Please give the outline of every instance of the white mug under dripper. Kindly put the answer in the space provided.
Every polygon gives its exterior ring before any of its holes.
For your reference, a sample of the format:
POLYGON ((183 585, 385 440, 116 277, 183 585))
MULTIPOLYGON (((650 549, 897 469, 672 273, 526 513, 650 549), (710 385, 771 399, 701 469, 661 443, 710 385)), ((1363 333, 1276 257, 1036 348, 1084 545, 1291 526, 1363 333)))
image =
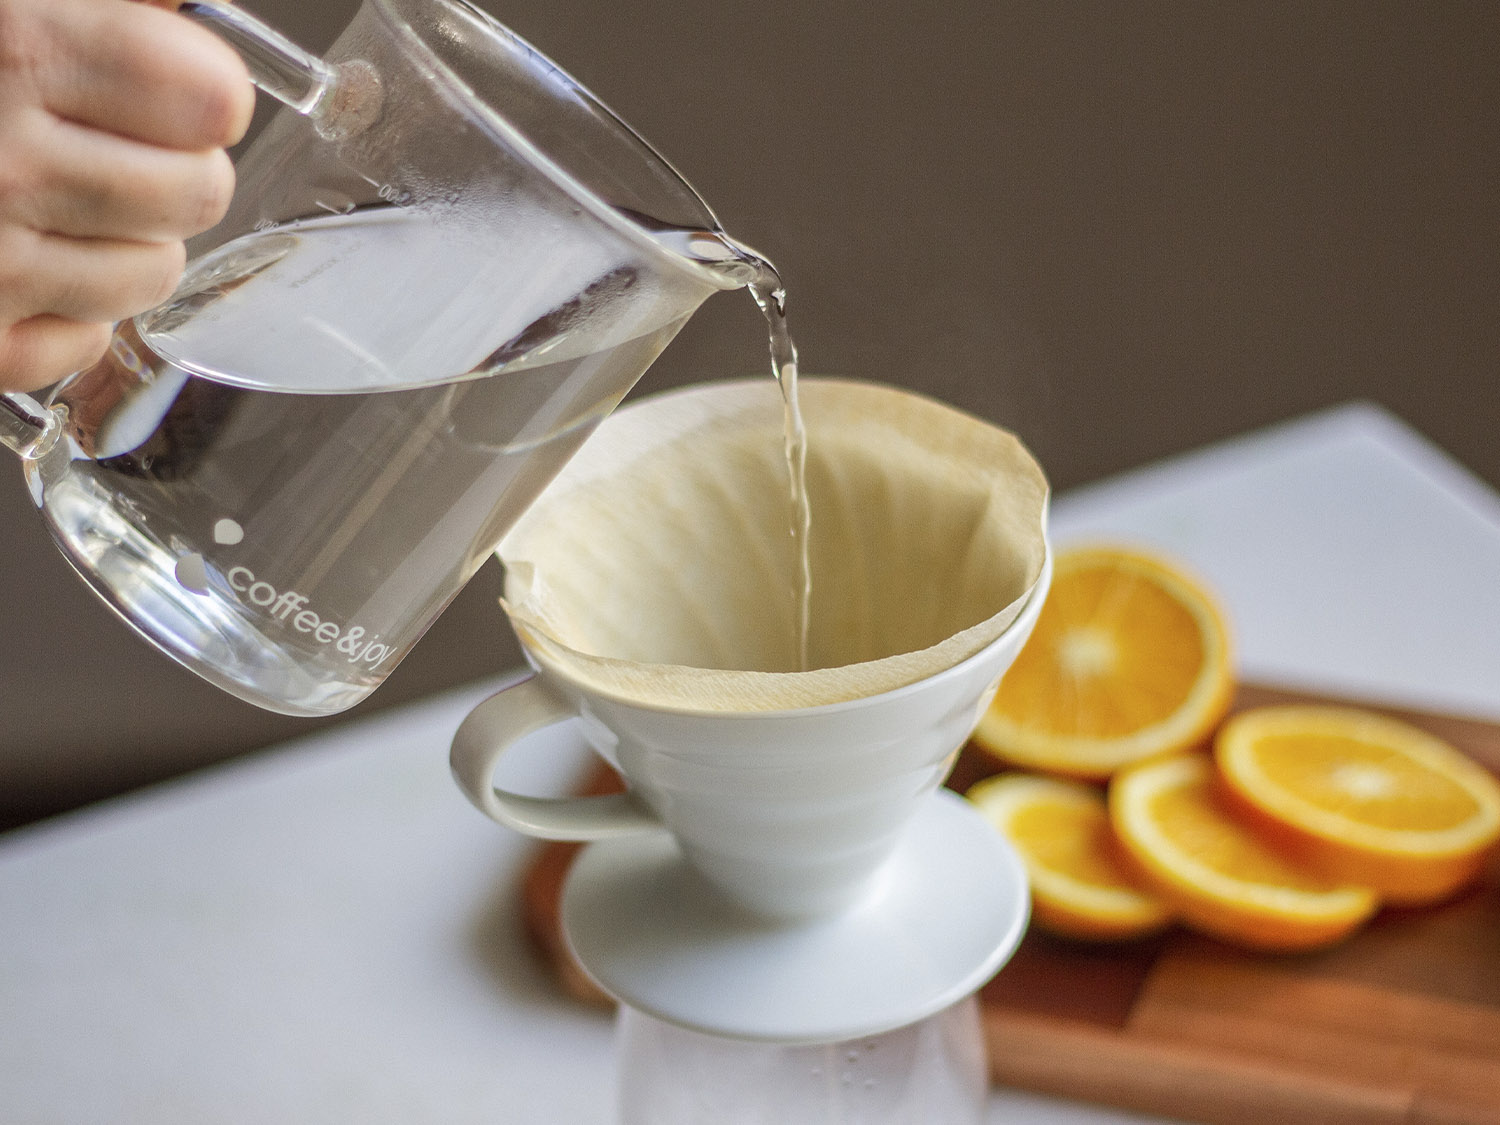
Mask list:
POLYGON ((451 761, 462 790, 492 819, 536 837, 595 841, 574 862, 561 901, 565 937, 581 964, 605 990, 648 1019, 726 1041, 793 1046, 842 1043, 917 1025, 965 999, 1009 958, 1028 921, 1025 873, 1011 848, 967 802, 938 788, 1033 626, 1048 587, 1047 485, 1035 463, 1012 435, 927 398, 876 384, 810 378, 802 383, 812 521, 811 670, 796 669, 794 575, 779 398, 769 380, 705 385, 640 401, 609 418, 502 542, 507 610, 537 674, 482 703, 456 733, 451 761), (628 792, 603 798, 543 798, 497 789, 493 776, 505 753, 521 741, 581 737, 623 776, 628 792))
POLYGON ((237 189, 225 220, 189 243, 189 268, 176 293, 161 307, 118 325, 107 357, 59 385, 44 405, 24 395, 0 395, 0 442, 21 454, 30 490, 59 547, 89 585, 132 627, 178 661, 241 698, 286 714, 321 715, 351 707, 383 680, 482 563, 511 522, 710 294, 765 279, 768 265, 724 236, 709 208, 657 153, 550 60, 464 0, 367 0, 324 59, 309 55, 243 11, 212 0, 189 0, 181 10, 215 28, 243 54, 258 84, 287 105, 237 161, 237 189))

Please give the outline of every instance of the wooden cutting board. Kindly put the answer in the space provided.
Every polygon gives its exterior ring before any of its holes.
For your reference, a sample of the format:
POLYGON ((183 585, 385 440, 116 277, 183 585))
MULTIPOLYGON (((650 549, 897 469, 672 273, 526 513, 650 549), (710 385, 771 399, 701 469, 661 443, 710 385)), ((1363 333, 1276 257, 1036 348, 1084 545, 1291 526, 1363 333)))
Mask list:
MULTIPOLYGON (((1384 912, 1354 938, 1328 951, 1294 955, 1253 954, 1179 929, 1142 943, 1089 947, 1030 932, 1011 961, 980 994, 993 1077, 996 1083, 1217 1125, 1500 1125, 1500 859, 1499 855, 1476 886, 1442 907, 1384 912)), ((541 850, 523 885, 523 913, 528 929, 570 993, 590 1002, 607 1003, 572 960, 562 941, 557 909, 563 880, 578 845, 550 843, 541 850)), ((1500 775, 1500 725, 1455 717, 1386 709, 1390 713, 1442 736, 1500 775)), ((1243 686, 1235 707, 1326 699, 1271 688, 1243 686)), ((949 784, 959 792, 993 768, 981 754, 965 750, 949 784)), ((619 784, 603 771, 590 786, 603 792, 619 784)))

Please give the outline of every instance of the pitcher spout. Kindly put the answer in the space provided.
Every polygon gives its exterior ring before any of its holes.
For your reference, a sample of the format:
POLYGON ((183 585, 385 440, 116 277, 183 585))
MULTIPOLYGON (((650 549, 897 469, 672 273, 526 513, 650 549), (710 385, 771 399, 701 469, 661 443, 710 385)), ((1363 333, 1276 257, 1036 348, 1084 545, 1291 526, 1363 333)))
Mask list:
POLYGON ((723 289, 736 289, 754 285, 772 291, 782 289, 781 279, 773 264, 761 254, 718 229, 685 231, 655 231, 654 236, 671 250, 706 270, 716 285, 723 289))

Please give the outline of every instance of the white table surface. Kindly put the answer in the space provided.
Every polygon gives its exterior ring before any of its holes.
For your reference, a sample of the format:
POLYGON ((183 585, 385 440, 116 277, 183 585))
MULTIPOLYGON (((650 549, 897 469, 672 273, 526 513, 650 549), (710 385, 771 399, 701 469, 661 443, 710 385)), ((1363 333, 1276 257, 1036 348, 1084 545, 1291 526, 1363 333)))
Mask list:
MULTIPOLYGON (((491 824, 468 806, 447 776, 447 743, 465 711, 496 686, 484 683, 0 837, 0 1119, 7 1123, 221 1123, 603 1125, 611 1120, 611 1021, 560 997, 518 931, 515 883, 532 845, 491 824)), ((1500 718, 1500 498, 1386 413, 1356 404, 1213 447, 1057 499, 1053 526, 1057 542, 1109 539, 1152 545, 1180 557, 1220 591, 1234 621, 1245 676, 1500 718)), ((1132 1115, 1009 1091, 995 1092, 990 1120, 1030 1125, 1143 1121, 1132 1115)), ((508 761, 506 781, 540 792, 566 785, 577 761, 508 761)))

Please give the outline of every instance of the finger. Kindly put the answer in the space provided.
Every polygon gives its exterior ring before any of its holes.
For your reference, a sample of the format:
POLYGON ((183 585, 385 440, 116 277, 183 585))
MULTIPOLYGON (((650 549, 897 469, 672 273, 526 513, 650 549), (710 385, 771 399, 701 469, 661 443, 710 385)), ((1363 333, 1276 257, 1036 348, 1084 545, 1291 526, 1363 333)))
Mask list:
POLYGON ((227 210, 234 188, 234 168, 222 148, 191 152, 148 146, 110 134, 38 115, 42 125, 33 149, 38 163, 25 190, 5 193, 12 216, 34 229, 79 238, 102 238, 152 242, 181 240, 214 226, 227 210))
POLYGON ((48 315, 39 315, 22 321, 0 334, 0 389, 25 392, 39 390, 73 373, 90 367, 102 357, 109 345, 112 330, 110 323, 82 323, 48 315))
POLYGON ((45 107, 61 117, 159 146, 190 150, 229 146, 243 137, 253 111, 254 97, 244 62, 216 35, 162 8, 119 0, 52 0, 41 20, 50 48, 41 55, 37 77, 45 107))
POLYGON ((45 313, 80 322, 113 321, 140 313, 166 300, 181 277, 185 256, 182 242, 140 242, 73 238, 12 230, 0 246, 0 294, 7 295, 10 308, 0 310, 0 323, 45 313))

